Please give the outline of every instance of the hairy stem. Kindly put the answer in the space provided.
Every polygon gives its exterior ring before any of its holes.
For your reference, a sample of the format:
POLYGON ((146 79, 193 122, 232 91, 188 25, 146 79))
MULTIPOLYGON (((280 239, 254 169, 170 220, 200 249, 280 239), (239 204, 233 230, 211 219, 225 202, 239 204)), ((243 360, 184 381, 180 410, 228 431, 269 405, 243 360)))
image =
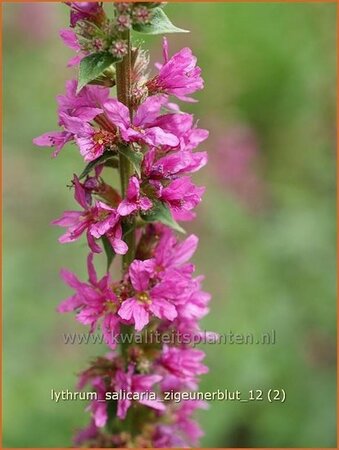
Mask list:
MULTIPOLYGON (((123 39, 127 40, 128 44, 128 52, 121 62, 116 64, 116 76, 117 96, 119 101, 127 106, 130 112, 131 119, 132 117, 132 111, 130 99, 131 87, 131 52, 130 33, 128 30, 121 34, 123 39)), ((124 155, 119 154, 119 166, 121 185, 121 191, 123 196, 126 194, 129 178, 133 175, 134 171, 132 165, 124 155)), ((124 272, 133 260, 135 253, 135 238, 134 223, 129 224, 133 229, 125 236, 125 241, 128 246, 128 252, 122 257, 122 268, 124 272)))

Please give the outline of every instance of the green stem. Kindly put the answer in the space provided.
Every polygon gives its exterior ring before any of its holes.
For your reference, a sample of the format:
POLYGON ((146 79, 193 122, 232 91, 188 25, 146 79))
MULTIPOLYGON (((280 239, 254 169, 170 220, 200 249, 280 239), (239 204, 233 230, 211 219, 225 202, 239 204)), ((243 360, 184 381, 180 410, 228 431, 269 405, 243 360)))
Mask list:
MULTIPOLYGON (((128 52, 121 62, 116 64, 116 75, 117 97, 119 101, 127 106, 130 112, 131 119, 133 111, 132 111, 130 99, 131 87, 131 55, 130 32, 126 31, 120 36, 128 42, 128 52)), ((133 175, 134 171, 132 165, 124 155, 119 154, 119 166, 121 185, 121 191, 123 196, 125 197, 129 179, 133 175)), ((125 241, 128 246, 128 252, 122 257, 122 269, 124 272, 133 260, 135 255, 135 232, 134 229, 126 235, 125 241)), ((134 223, 136 219, 132 219, 134 223)), ((131 226, 134 226, 132 222, 131 226)))
MULTIPOLYGON (((117 96, 119 101, 128 107, 131 120, 133 115, 133 111, 131 107, 130 97, 131 93, 131 55, 130 32, 128 31, 122 33, 122 38, 127 40, 128 44, 128 52, 121 62, 116 64, 116 76, 117 96)), ((136 246, 135 231, 135 218, 132 218, 127 225, 125 221, 126 228, 133 227, 124 238, 125 241, 128 246, 128 251, 122 258, 122 272, 124 273, 135 257, 136 246)), ((121 192, 122 196, 126 195, 127 188, 130 177, 135 173, 132 166, 128 159, 119 152, 119 167, 121 186, 121 192)), ((129 411, 128 417, 128 421, 123 423, 123 429, 132 435, 133 427, 133 411, 129 411)), ((129 345, 127 340, 126 342, 122 341, 120 345, 121 354, 125 361, 127 370, 128 358, 128 353, 129 345)), ((121 326, 121 334, 133 334, 133 328, 127 325, 121 326)))

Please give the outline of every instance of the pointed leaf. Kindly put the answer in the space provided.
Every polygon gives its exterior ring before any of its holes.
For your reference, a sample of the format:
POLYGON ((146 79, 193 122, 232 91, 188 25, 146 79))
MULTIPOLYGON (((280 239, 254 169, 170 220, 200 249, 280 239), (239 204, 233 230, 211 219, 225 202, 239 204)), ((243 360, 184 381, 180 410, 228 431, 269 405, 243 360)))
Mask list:
POLYGON ((146 24, 134 24, 133 29, 138 32, 151 35, 154 35, 166 33, 186 33, 190 31, 176 27, 170 20, 162 8, 158 7, 153 10, 153 15, 150 23, 146 24))
POLYGON ((140 214, 141 217, 144 221, 149 223, 154 222, 160 222, 172 228, 173 229, 182 233, 185 233, 185 231, 173 218, 170 210, 167 205, 162 202, 158 200, 153 200, 153 208, 140 214))
POLYGON ((121 146, 123 147, 119 147, 118 151, 128 159, 132 165, 137 175, 140 177, 141 165, 143 158, 143 154, 140 152, 128 146, 121 146))
POLYGON ((125 216, 125 220, 123 220, 122 225, 122 229, 123 233, 122 236, 124 240, 128 234, 135 230, 135 225, 134 220, 127 220, 130 218, 126 217, 125 216))
POLYGON ((107 272, 108 272, 114 258, 116 254, 114 250, 111 245, 111 244, 106 236, 102 236, 101 238, 106 255, 107 259, 107 272))
POLYGON ((118 160, 117 162, 116 157, 116 156, 110 152, 105 152, 105 153, 95 160, 94 160, 87 164, 87 165, 81 174, 80 173, 79 180, 80 180, 87 176, 95 167, 101 164, 103 164, 107 165, 111 167, 117 167, 118 160))
POLYGON ((97 78, 112 64, 120 60, 111 54, 107 52, 100 52, 98 53, 94 53, 87 56, 81 60, 80 65, 78 80, 78 85, 77 92, 78 94, 83 87, 97 78))

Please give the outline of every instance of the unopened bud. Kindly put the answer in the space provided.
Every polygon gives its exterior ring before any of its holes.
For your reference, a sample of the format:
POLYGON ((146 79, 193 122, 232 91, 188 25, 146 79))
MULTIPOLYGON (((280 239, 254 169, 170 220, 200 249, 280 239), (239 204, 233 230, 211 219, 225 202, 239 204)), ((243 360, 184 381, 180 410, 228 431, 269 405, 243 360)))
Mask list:
POLYGON ((113 42, 111 47, 110 50, 113 55, 114 56, 120 58, 124 57, 127 54, 128 48, 127 42, 123 40, 118 40, 113 42))
POLYGON ((134 22, 140 24, 146 24, 150 22, 152 14, 149 9, 145 6, 135 6, 132 13, 134 22))
POLYGON ((131 28, 131 20, 129 15, 125 14, 122 14, 118 16, 116 20, 117 25, 117 29, 120 31, 123 31, 131 28))
POLYGON ((92 42, 93 49, 98 52, 103 51, 105 47, 105 43, 102 39, 98 38, 94 38, 92 42))

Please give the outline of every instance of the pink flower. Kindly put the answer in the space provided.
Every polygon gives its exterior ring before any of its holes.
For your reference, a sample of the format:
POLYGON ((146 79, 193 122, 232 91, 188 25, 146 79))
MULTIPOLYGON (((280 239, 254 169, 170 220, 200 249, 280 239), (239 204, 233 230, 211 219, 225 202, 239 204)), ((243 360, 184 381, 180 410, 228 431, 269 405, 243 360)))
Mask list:
MULTIPOLYGON (((127 372, 120 370, 116 372, 114 385, 115 391, 124 391, 130 393, 138 392, 139 393, 150 393, 153 385, 161 381, 162 377, 161 375, 149 375, 135 374, 133 364, 129 364, 127 372)), ((118 401, 117 416, 121 419, 125 418, 128 410, 132 403, 132 400, 126 399, 122 399, 118 401)), ((161 411, 165 409, 165 407, 160 401, 149 399, 146 397, 139 400, 139 403, 161 411)))
POLYGON ((190 151, 177 151, 168 153, 164 156, 158 159, 157 158, 157 148, 153 148, 145 154, 143 161, 143 173, 150 179, 157 180, 172 179, 178 176, 186 174, 190 174, 197 171, 205 165, 207 161, 207 156, 206 152, 198 152, 194 153, 190 151))
POLYGON ((62 113, 60 115, 66 130, 73 134, 74 138, 80 149, 80 153, 84 158, 85 161, 89 162, 95 160, 103 154, 105 150, 114 144, 115 140, 115 135, 111 132, 101 129, 97 129, 78 117, 72 117, 62 113))
POLYGON ((196 250, 198 243, 198 239, 196 235, 191 235, 182 242, 178 241, 172 230, 164 228, 157 246, 154 252, 154 258, 158 267, 164 270, 171 268, 181 268, 183 264, 187 263, 196 250))
POLYGON ((100 253, 101 249, 95 242, 94 238, 98 239, 105 235, 109 240, 115 252, 119 254, 125 254, 128 250, 127 245, 121 240, 122 232, 119 215, 115 209, 102 202, 98 201, 92 207, 88 204, 84 187, 79 182, 76 176, 74 179, 75 193, 75 199, 84 209, 81 211, 65 211, 63 215, 58 219, 55 220, 51 223, 68 229, 67 232, 59 238, 59 243, 66 243, 76 241, 86 230, 87 236, 88 244, 92 251, 96 253, 100 253))
POLYGON ((155 125, 161 128, 165 131, 173 134, 178 137, 179 141, 178 149, 182 150, 193 150, 204 141, 208 138, 209 132, 204 129, 198 128, 196 123, 194 123, 193 115, 189 114, 182 114, 165 114, 158 117, 155 122, 155 125))
POLYGON ((154 276, 155 262, 152 260, 139 261, 141 260, 134 260, 129 267, 129 276, 132 286, 135 291, 134 295, 123 302, 118 312, 119 316, 125 320, 134 322, 136 331, 140 331, 149 323, 150 317, 150 313, 161 319, 166 319, 170 321, 174 320, 177 315, 175 306, 172 301, 176 291, 175 280, 164 280, 156 284, 152 288, 151 279, 154 276))
POLYGON ((208 372, 208 368, 204 365, 201 362, 205 355, 203 351, 195 349, 171 347, 164 345, 162 353, 158 363, 163 367, 171 374, 186 381, 191 381, 195 382, 197 380, 197 376, 208 372))
MULTIPOLYGON (((81 91, 78 96, 76 93, 77 83, 75 79, 66 83, 66 95, 57 96, 59 120, 59 125, 64 127, 64 131, 54 131, 46 133, 34 139, 33 143, 39 146, 57 147, 51 156, 56 157, 65 144, 75 139, 75 133, 69 130, 77 126, 77 132, 83 128, 89 132, 89 124, 86 128, 86 123, 94 119, 103 112, 100 106, 107 98, 109 91, 108 89, 94 86, 88 86, 81 91), (68 125, 70 129, 67 129, 68 125)), ((91 131, 93 131, 91 126, 91 131)))
POLYGON ((195 100, 187 96, 187 94, 191 94, 203 88, 203 80, 201 77, 201 71, 200 67, 196 66, 197 59, 189 48, 184 48, 170 58, 168 58, 168 42, 166 38, 163 39, 163 49, 164 65, 158 65, 159 69, 159 73, 146 84, 151 94, 163 93, 173 95, 181 100, 191 102, 195 100))
POLYGON ((130 178, 127 190, 126 197, 119 205, 117 211, 120 216, 126 216, 136 211, 140 210, 145 211, 149 210, 152 206, 152 202, 145 196, 140 195, 140 184, 138 179, 134 176, 130 178))
POLYGON ((122 139, 126 142, 138 142, 153 146, 163 146, 176 147, 179 143, 178 139, 174 134, 165 131, 158 126, 153 125, 160 113, 161 107, 166 103, 167 99, 165 96, 148 97, 139 107, 132 121, 129 111, 126 106, 115 99, 108 100, 103 106, 110 121, 119 128, 122 139))
POLYGON ((182 177, 174 180, 167 186, 163 188, 158 185, 158 195, 161 200, 168 203, 172 211, 174 217, 178 220, 190 220, 195 217, 191 210, 197 206, 200 202, 205 189, 204 187, 196 187, 191 181, 189 177, 182 177))
POLYGON ((109 275, 105 275, 101 280, 98 280, 93 264, 93 254, 91 253, 88 257, 87 263, 89 278, 89 283, 80 282, 74 274, 65 269, 61 270, 61 276, 66 284, 75 290, 75 294, 63 301, 58 307, 58 311, 62 313, 74 311, 77 311, 77 320, 84 325, 89 325, 91 332, 94 332, 100 319, 102 318, 101 327, 105 342, 113 349, 116 347, 116 340, 113 338, 119 334, 120 326, 120 320, 116 313, 120 303, 111 288, 111 281, 109 275))
POLYGON ((97 109, 97 115, 103 112, 103 105, 109 96, 109 89, 101 86, 88 85, 81 89, 81 91, 77 94, 77 88, 78 82, 74 79, 66 81, 66 94, 57 96, 58 112, 62 112, 68 115, 78 117, 88 121, 92 120, 93 114, 91 113, 92 109, 97 109), (88 112, 90 113, 88 117, 88 112))

